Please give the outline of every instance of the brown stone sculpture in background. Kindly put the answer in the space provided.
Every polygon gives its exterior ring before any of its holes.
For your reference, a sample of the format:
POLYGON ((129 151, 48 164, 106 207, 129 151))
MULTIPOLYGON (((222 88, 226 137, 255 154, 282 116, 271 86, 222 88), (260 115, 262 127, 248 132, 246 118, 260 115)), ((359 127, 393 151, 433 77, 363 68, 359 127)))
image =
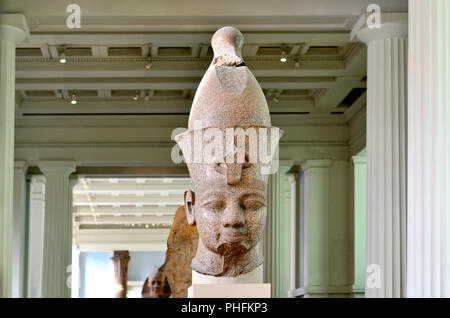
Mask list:
MULTIPOLYGON (((249 273, 263 265, 263 250, 262 241, 267 211, 266 205, 268 174, 263 168, 272 163, 273 156, 265 161, 255 160, 255 144, 259 146, 257 156, 267 149, 267 145, 261 142, 260 136, 269 131, 279 132, 278 128, 271 126, 270 116, 266 99, 260 86, 242 59, 243 35, 234 27, 224 27, 215 33, 211 41, 214 52, 214 59, 205 74, 197 90, 190 113, 188 131, 174 137, 182 152, 187 164, 195 192, 191 190, 185 191, 185 211, 189 225, 196 225, 199 233, 198 249, 191 265, 193 270, 204 275, 234 277, 249 273), (206 161, 207 153, 211 148, 215 150, 211 154, 212 160, 206 161), (199 149, 198 142, 203 143, 199 149), (229 132, 233 134, 229 140, 229 132), (253 135, 258 136, 251 141, 253 135)), ((269 147, 278 146, 279 135, 269 147)))
POLYGON ((196 227, 187 224, 184 208, 184 206, 180 206, 177 210, 171 226, 167 244, 166 260, 162 268, 168 279, 170 285, 173 298, 187 298, 187 290, 191 284, 192 278, 192 274, 190 265, 192 260, 196 253, 198 242, 198 233, 196 227))
POLYGON ((116 286, 115 293, 115 298, 127 298, 127 275, 128 263, 130 259, 128 251, 114 251, 113 257, 111 259, 114 265, 115 279, 116 286))
POLYGON ((155 267, 148 275, 144 283, 142 291, 142 298, 169 298, 171 294, 171 289, 166 275, 162 269, 162 267, 155 267))

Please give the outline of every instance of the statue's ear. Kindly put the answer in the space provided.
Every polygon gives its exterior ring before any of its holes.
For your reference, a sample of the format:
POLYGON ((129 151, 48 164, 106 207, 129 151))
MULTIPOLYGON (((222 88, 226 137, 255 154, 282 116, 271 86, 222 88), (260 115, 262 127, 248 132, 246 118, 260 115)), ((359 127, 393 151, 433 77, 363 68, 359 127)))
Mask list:
POLYGON ((188 224, 192 226, 196 224, 195 219, 194 213, 195 195, 193 191, 191 190, 186 190, 184 194, 184 201, 185 213, 188 224))

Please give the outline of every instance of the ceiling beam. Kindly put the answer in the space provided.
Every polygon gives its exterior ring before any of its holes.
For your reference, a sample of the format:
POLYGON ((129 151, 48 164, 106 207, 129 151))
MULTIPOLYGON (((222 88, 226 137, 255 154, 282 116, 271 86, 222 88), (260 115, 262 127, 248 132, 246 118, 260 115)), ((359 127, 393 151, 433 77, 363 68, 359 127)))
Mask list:
MULTIPOLYGON (((107 77, 122 78, 187 77, 197 77, 201 78, 209 64, 210 60, 201 60, 187 61, 179 60, 175 61, 159 60, 153 61, 151 70, 147 71, 144 67, 145 61, 139 61, 133 60, 117 62, 111 59, 103 61, 98 61, 94 60, 90 61, 82 60, 75 61, 71 60, 64 64, 52 61, 28 60, 22 60, 18 59, 16 63, 16 78, 20 79, 27 78, 98 78, 107 77)), ((340 59, 333 59, 301 60, 301 64, 298 68, 294 66, 294 61, 290 59, 287 63, 282 63, 277 59, 265 61, 252 60, 244 58, 247 66, 256 77, 277 76, 289 77, 304 76, 342 76, 348 73, 345 69, 345 61, 340 59)), ((358 68, 354 74, 360 74, 361 76, 365 74, 365 68, 358 68)))
MULTIPOLYGON (((59 45, 63 43, 66 45, 90 45, 113 46, 133 45, 140 44, 140 46, 150 43, 156 43, 160 46, 191 46, 200 43, 210 43, 213 32, 175 32, 133 33, 126 34, 117 32, 105 33, 94 33, 84 34, 69 32, 57 33, 32 33, 29 40, 24 46, 47 44, 52 45, 59 45)), ((278 43, 300 43, 307 42, 313 45, 333 45, 340 46, 350 41, 350 31, 334 31, 310 32, 306 31, 294 32, 262 32, 243 32, 244 38, 246 44, 258 44, 260 45, 278 43)), ((153 47, 152 45, 152 56, 153 54, 153 47)), ((17 47, 21 47, 20 43, 17 47)))
POLYGON ((73 192, 75 194, 108 194, 110 193, 129 194, 141 193, 146 194, 156 194, 165 193, 176 194, 183 193, 187 188, 192 186, 191 182, 183 184, 137 184, 133 185, 127 184, 91 184, 87 185, 87 189, 80 185, 75 186, 73 192))
POLYGON ((111 96, 111 90, 110 90, 100 89, 102 90, 97 90, 98 97, 101 98, 110 98, 111 96))
POLYGON ((200 44, 195 44, 197 45, 191 45, 191 56, 194 57, 199 57, 201 46, 200 44))
POLYGON ((154 216, 150 215, 140 216, 111 216, 106 216, 85 215, 81 216, 75 216, 74 222, 82 224, 170 224, 173 222, 174 216, 154 216))
POLYGON ((337 107, 343 100, 352 90, 352 89, 357 88, 363 87, 367 84, 361 81, 361 76, 354 77, 339 77, 336 82, 334 86, 330 88, 315 101, 315 106, 318 108, 324 108, 337 107))
POLYGON ((103 206, 95 207, 93 213, 89 206, 75 206, 73 210, 74 215, 78 216, 85 215, 126 215, 134 215, 138 214, 143 215, 174 215, 179 205, 168 205, 164 207, 150 206, 146 206, 141 208, 133 207, 109 207, 103 206))
POLYGON ((208 44, 201 44, 200 47, 198 54, 198 57, 206 57, 208 52, 209 46, 208 44))
POLYGON ((242 55, 245 57, 257 56, 256 55, 259 49, 259 45, 244 45, 242 51, 242 55))
POLYGON ((345 119, 347 122, 351 120, 355 114, 356 115, 359 111, 359 110, 366 106, 367 100, 367 92, 365 92, 346 110, 345 115, 345 119))
POLYGON ((300 53, 299 52, 303 45, 295 44, 297 45, 294 45, 291 49, 289 53, 289 55, 294 56, 295 56, 300 53))
POLYGON ((50 45, 46 44, 48 48, 49 52, 51 58, 55 59, 59 58, 58 50, 58 46, 62 46, 60 45, 50 45))
POLYGON ((49 50, 49 46, 46 44, 44 44, 40 46, 42 56, 45 58, 51 58, 50 52, 49 50))
POLYGON ((108 57, 108 47, 106 46, 92 46, 91 48, 92 56, 95 57, 108 57))
MULTIPOLYGON (((143 89, 168 90, 173 89, 178 90, 197 89, 199 83, 201 78, 129 78, 125 79, 121 78, 86 78, 82 79, 76 78, 71 78, 55 79, 51 78, 39 79, 16 79, 16 90, 53 90, 57 89, 76 90, 97 90, 101 89, 122 90, 136 90, 143 89)), ((335 77, 259 77, 258 82, 263 89, 267 88, 280 89, 308 89, 329 88, 334 86, 335 77)))
POLYGON ((300 55, 302 56, 306 55, 306 54, 308 51, 311 45, 308 43, 304 43, 301 48, 299 52, 300 55))
MULTIPOLYGON (((105 100, 94 100, 84 101, 79 98, 78 103, 74 106, 67 100, 41 100, 43 101, 26 99, 19 104, 20 111, 24 114, 86 114, 177 114, 189 114, 192 103, 191 99, 169 100, 151 100, 147 101, 143 100, 136 102, 129 100, 115 100, 111 101, 105 100)), ((272 99, 268 100, 268 104, 270 112, 275 113, 289 113, 304 112, 319 113, 328 112, 330 109, 323 110, 314 108, 314 100, 310 97, 294 100, 281 100, 275 103, 272 99)))
POLYGON ((144 229, 125 228, 112 230, 104 229, 90 229, 74 230, 73 234, 74 238, 74 244, 78 245, 80 250, 89 251, 101 251, 118 249, 137 250, 159 250, 164 251, 167 247, 167 240, 170 230, 168 229, 144 229))
POLYGON ((183 205, 184 201, 182 196, 176 197, 153 197, 153 198, 146 196, 141 197, 139 196, 126 197, 122 196, 115 197, 111 196, 98 195, 91 198, 89 202, 87 196, 74 196, 73 201, 74 206, 128 206, 135 206, 137 207, 146 205, 151 206, 179 205, 183 205))
POLYGON ((141 47, 141 56, 146 57, 148 57, 150 53, 150 47, 149 45, 145 45, 141 47))
POLYGON ((151 57, 155 57, 158 56, 158 50, 160 45, 154 44, 153 43, 150 49, 150 55, 151 57))

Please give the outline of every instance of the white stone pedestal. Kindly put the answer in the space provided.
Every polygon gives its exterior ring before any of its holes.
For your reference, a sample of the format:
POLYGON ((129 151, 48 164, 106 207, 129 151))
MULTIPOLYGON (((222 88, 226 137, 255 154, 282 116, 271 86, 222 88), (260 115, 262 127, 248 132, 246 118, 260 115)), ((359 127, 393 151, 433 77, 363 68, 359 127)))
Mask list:
POLYGON ((218 277, 202 274, 192 270, 192 286, 188 288, 188 298, 271 298, 271 284, 263 284, 263 265, 261 265, 249 273, 237 276, 238 277, 218 277))
POLYGON ((188 288, 188 298, 271 298, 271 284, 257 284, 194 284, 188 288))

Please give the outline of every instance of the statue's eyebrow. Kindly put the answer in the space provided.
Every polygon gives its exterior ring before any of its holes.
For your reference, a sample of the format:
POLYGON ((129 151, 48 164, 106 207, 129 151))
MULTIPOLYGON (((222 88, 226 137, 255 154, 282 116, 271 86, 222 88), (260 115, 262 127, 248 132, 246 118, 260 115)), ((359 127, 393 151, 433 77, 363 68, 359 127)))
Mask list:
POLYGON ((207 191, 201 196, 201 200, 204 200, 212 196, 220 197, 222 198, 224 197, 224 193, 223 191, 211 190, 212 191, 207 191))
POLYGON ((256 197, 262 201, 265 202, 266 200, 263 194, 259 191, 255 192, 253 191, 244 194, 239 198, 242 200, 251 197, 256 197))

